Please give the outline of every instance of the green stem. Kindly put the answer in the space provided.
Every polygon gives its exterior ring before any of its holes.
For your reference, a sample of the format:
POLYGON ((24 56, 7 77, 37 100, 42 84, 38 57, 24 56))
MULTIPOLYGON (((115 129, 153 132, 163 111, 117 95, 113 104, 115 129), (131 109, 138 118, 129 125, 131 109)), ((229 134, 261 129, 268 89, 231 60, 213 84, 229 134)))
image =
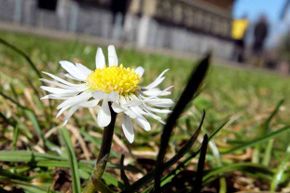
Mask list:
POLYGON ((90 178, 85 187, 83 191, 83 193, 94 193, 98 191, 105 192, 110 192, 109 190, 105 191, 104 191, 103 187, 100 186, 101 180, 101 178, 105 170, 106 166, 110 153, 113 138, 115 123, 117 114, 112 110, 111 105, 112 104, 109 104, 111 115, 111 120, 110 124, 106 127, 105 126, 102 138, 102 142, 100 150, 95 167, 90 178))

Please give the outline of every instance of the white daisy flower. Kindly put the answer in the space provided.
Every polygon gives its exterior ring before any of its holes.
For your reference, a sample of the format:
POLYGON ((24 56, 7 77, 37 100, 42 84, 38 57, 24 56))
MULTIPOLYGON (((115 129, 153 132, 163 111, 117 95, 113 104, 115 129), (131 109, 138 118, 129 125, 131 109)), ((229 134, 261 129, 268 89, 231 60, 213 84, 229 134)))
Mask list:
POLYGON ((163 97, 169 95, 171 87, 161 90, 157 88, 165 79, 164 75, 167 70, 163 71, 152 83, 144 87, 138 86, 145 70, 141 67, 133 69, 119 64, 117 54, 114 46, 110 45, 108 48, 108 67, 106 64, 104 55, 102 49, 98 48, 96 55, 96 69, 93 71, 81 64, 77 63, 76 64, 66 61, 60 61, 60 65, 66 72, 65 77, 72 80, 72 83, 66 80, 49 73, 43 72, 53 80, 42 79, 42 81, 51 86, 41 86, 41 88, 49 93, 41 99, 58 99, 64 101, 56 107, 58 110, 57 117, 64 113, 65 117, 64 125, 69 119, 79 108, 97 108, 97 122, 100 127, 107 127, 111 121, 111 114, 109 106, 110 104, 113 111, 118 114, 123 114, 122 129, 125 136, 131 144, 134 140, 134 133, 132 120, 138 125, 148 132, 151 128, 150 124, 145 117, 150 117, 163 123, 162 118, 158 114, 166 114, 170 112, 169 107, 173 106, 173 100, 163 97), (75 82, 79 82, 77 85, 75 82))

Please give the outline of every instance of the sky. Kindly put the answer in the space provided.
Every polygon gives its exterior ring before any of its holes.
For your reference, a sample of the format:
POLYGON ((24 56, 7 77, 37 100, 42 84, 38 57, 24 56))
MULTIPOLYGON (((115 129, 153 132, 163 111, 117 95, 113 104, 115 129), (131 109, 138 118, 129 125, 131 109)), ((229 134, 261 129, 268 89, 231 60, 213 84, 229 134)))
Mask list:
POLYGON ((278 22, 281 12, 282 8, 287 0, 236 0, 236 3, 234 7, 234 17, 240 17, 244 15, 245 14, 247 14, 249 19, 253 21, 254 21, 263 13, 265 13, 268 17, 271 22, 278 22))
POLYGON ((285 32, 281 30, 283 29, 281 20, 280 18, 281 12, 285 3, 288 0, 236 0, 236 2, 233 9, 233 14, 234 18, 239 18, 246 14, 251 23, 254 24, 257 20, 261 14, 266 14, 270 23, 270 35, 267 42, 267 45, 271 47, 271 46, 275 44, 281 35, 285 33, 285 32))

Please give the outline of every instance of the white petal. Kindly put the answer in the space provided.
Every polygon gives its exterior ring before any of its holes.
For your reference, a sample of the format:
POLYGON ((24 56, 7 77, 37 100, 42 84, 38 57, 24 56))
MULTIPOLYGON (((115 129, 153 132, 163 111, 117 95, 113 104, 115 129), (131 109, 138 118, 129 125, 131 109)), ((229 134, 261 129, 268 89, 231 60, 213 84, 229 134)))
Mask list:
POLYGON ((112 101, 113 102, 118 100, 119 96, 117 92, 111 92, 108 96, 108 101, 112 101))
POLYGON ((73 108, 77 106, 80 107, 91 108, 97 106, 98 102, 99 101, 93 100, 89 101, 86 101, 80 102, 77 104, 69 106, 71 105, 69 105, 62 107, 58 112, 56 116, 57 117, 58 117, 65 111, 70 108, 73 108))
POLYGON ((142 105, 142 101, 137 97, 134 95, 129 95, 131 96, 121 97, 120 96, 120 100, 119 100, 122 107, 124 107, 137 106, 142 105))
POLYGON ((99 101, 95 100, 91 100, 91 101, 84 102, 80 104, 78 104, 82 107, 91 108, 97 106, 99 101))
POLYGON ((63 68, 74 78, 78 80, 82 81, 86 80, 87 76, 82 73, 74 64, 68 61, 60 61, 59 63, 61 64, 62 68, 63 68))
POLYGON ((146 108, 151 111, 155 113, 167 114, 173 112, 171 110, 167 109, 160 109, 147 106, 146 108))
POLYGON ((124 116, 123 122, 122 125, 122 129, 125 136, 129 142, 129 143, 133 143, 134 139, 134 130, 131 120, 128 116, 124 116))
POLYGON ((76 96, 74 95, 78 93, 65 93, 63 94, 49 94, 44 97, 40 98, 43 99, 51 99, 64 100, 74 96, 76 96))
POLYGON ((66 106, 62 108, 58 111, 58 112, 56 116, 56 118, 57 118, 68 109, 70 108, 70 106, 66 106))
POLYGON ((93 96, 96 100, 100 100, 105 99, 107 100, 109 96, 108 94, 100 91, 96 91, 92 93, 93 96))
POLYGON ((70 79, 80 81, 79 79, 75 78, 68 73, 64 75, 66 76, 65 77, 69 78, 70 79))
POLYGON ((74 84, 67 81, 52 74, 46 72, 42 72, 45 74, 49 76, 53 79, 66 85, 73 86, 77 86, 80 84, 74 84))
POLYGON ((44 78, 40 79, 43 83, 45 83, 50 86, 54 87, 58 87, 66 89, 70 88, 70 86, 63 84, 54 80, 52 80, 42 79, 44 78))
POLYGON ((123 107, 122 109, 120 105, 116 103, 112 103, 112 109, 115 111, 113 112, 120 113, 124 111, 123 107))
POLYGON ((145 102, 149 104, 150 105, 158 107, 167 107, 167 108, 172 106, 174 104, 173 100, 166 98, 153 98, 155 99, 150 99, 146 100, 145 98, 145 102))
POLYGON ((142 77, 144 73, 144 68, 140 66, 136 68, 135 71, 140 77, 142 77))
POLYGON ((171 93, 170 89, 174 86, 170 86, 163 90, 161 90, 157 88, 148 89, 148 90, 144 89, 143 88, 142 93, 150 97, 166 96, 171 94, 171 93))
POLYGON ((154 89, 150 89, 142 91, 142 93, 148 96, 159 96, 160 93, 162 93, 162 90, 155 88, 154 89))
POLYGON ((163 125, 164 123, 164 122, 161 117, 155 114, 148 110, 147 109, 148 106, 146 105, 144 105, 145 109, 143 110, 147 110, 146 113, 147 111, 147 116, 149 116, 158 121, 162 123, 163 125))
POLYGON ((47 95, 46 95, 40 98, 41 100, 50 99, 51 99, 51 94, 47 95))
POLYGON ((74 93, 72 94, 78 93, 84 91, 88 89, 86 85, 84 84, 82 85, 81 85, 77 87, 71 87, 69 86, 65 88, 52 87, 46 86, 41 86, 42 89, 55 94, 65 94, 74 93))
POLYGON ((74 113, 78 110, 79 106, 75 106, 71 108, 65 116, 64 124, 62 125, 66 125, 69 119, 73 114, 74 113))
POLYGON ((151 129, 150 123, 144 118, 141 118, 137 117, 139 118, 135 119, 137 124, 141 127, 146 131, 150 131, 151 129))
MULTIPOLYGON (((88 89, 86 84, 80 84, 73 86, 63 84, 59 82, 53 80, 41 79, 39 79, 43 82, 49 85, 49 87, 53 88, 57 88, 67 90, 71 90, 76 92, 80 92, 88 89)), ((46 89, 45 87, 44 89, 46 89)))
POLYGON ((104 68, 106 67, 105 58, 105 57, 101 48, 98 48, 97 51, 95 59, 96 67, 97 68, 104 68))
POLYGON ((92 73, 92 71, 85 66, 79 63, 76 63, 76 67, 80 70, 78 71, 81 71, 83 75, 87 77, 88 75, 92 73))
POLYGON ((82 93, 76 96, 70 98, 66 100, 57 106, 57 109, 64 108, 62 107, 68 106, 72 106, 87 100, 92 97, 92 94, 88 92, 83 92, 85 93, 82 93))
POLYGON ((156 87, 162 83, 164 81, 165 77, 159 77, 155 79, 152 83, 145 87, 147 89, 151 89, 156 87))
POLYGON ((41 100, 49 99, 64 100, 70 97, 58 95, 52 94, 47 94, 49 95, 45 95, 44 97, 41 97, 41 100))
POLYGON ((108 62, 109 66, 118 66, 118 59, 115 48, 113 45, 109 45, 108 48, 108 62))
POLYGON ((41 86, 40 88, 51 93, 56 94, 66 94, 70 93, 70 94, 74 93, 78 93, 80 91, 76 90, 72 89, 74 88, 68 89, 64 89, 52 87, 45 86, 41 86))
POLYGON ((170 69, 167 69, 163 71, 152 83, 145 87, 143 88, 148 89, 155 88, 157 86, 162 83, 165 78, 165 77, 162 76, 170 69))
POLYGON ((139 107, 141 106, 131 106, 133 107, 128 107, 138 116, 146 115, 147 113, 143 110, 139 107))
POLYGON ((108 126, 111 121, 111 115, 109 107, 107 100, 103 100, 102 105, 98 113, 97 120, 98 124, 100 127, 104 127, 108 126))
POLYGON ((137 118, 137 116, 134 111, 131 110, 127 108, 124 112, 125 114, 129 116, 129 117, 133 119, 137 118))

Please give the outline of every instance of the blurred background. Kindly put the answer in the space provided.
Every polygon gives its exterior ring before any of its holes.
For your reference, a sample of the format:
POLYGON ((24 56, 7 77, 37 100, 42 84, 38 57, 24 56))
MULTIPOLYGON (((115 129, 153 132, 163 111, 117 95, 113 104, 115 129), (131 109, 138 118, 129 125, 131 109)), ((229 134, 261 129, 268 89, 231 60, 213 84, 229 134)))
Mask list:
POLYGON ((275 69, 287 74, 289 70, 289 55, 290 5, 289 0, 267 0, 267 2, 260 0, 253 1, 249 0, 157 0, 0 0, 0 28, 12 30, 66 38, 94 37, 90 42, 112 42, 134 47, 195 55, 212 50, 215 56, 234 62, 267 67, 271 69, 275 69))

